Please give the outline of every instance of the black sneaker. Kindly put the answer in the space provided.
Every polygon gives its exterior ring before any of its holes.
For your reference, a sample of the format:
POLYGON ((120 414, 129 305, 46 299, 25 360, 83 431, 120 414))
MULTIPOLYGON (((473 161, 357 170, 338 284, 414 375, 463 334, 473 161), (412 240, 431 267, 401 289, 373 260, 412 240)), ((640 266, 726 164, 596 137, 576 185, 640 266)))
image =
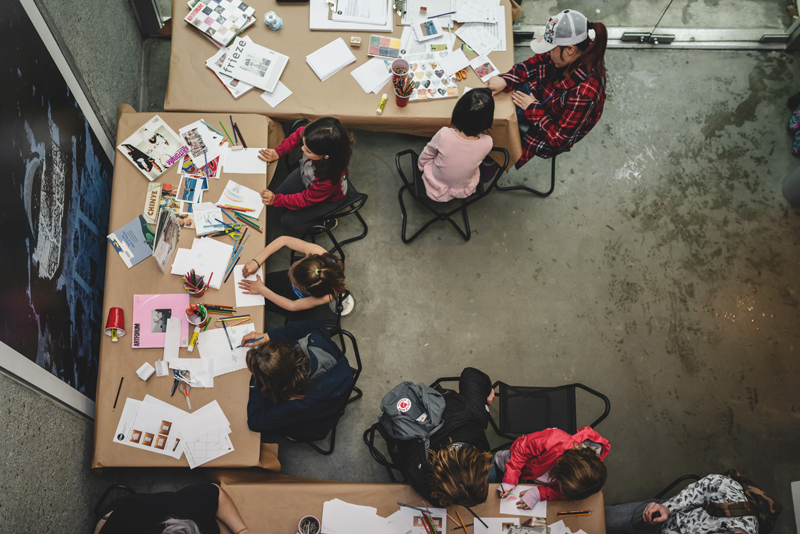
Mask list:
MULTIPOLYGON (((338 225, 338 218, 334 218, 330 219, 324 221, 322 225, 329 230, 335 229, 338 225)), ((325 230, 318 229, 313 229, 310 234, 316 236, 323 234, 325 230)))

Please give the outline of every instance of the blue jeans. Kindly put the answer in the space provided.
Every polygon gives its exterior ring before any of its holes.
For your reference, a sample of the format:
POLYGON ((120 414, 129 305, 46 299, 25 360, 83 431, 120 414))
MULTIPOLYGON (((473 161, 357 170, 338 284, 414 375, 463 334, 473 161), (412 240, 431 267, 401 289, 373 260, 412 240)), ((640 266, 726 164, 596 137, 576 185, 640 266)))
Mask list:
POLYGON ((645 523, 641 520, 643 511, 647 504, 652 502, 661 503, 665 500, 654 499, 646 501, 622 504, 605 507, 606 534, 659 534, 664 523, 650 524, 645 523))

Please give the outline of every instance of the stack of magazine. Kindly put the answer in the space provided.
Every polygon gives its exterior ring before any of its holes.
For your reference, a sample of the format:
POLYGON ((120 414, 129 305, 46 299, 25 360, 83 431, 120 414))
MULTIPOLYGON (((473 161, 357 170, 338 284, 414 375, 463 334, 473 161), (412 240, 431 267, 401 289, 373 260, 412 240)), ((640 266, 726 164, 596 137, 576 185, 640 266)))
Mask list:
POLYGON ((184 20, 196 28, 219 47, 228 47, 236 36, 255 23, 255 9, 240 0, 190 0, 188 3, 191 10, 184 20))

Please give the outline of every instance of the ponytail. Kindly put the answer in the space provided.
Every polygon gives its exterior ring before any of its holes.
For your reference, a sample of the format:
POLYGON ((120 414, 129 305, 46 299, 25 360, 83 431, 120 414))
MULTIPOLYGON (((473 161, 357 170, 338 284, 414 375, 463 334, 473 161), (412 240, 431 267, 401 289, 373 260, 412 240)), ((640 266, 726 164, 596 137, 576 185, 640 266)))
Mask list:
POLYGON ((325 253, 323 254, 311 254, 293 264, 288 272, 290 280, 294 286, 314 297, 322 297, 329 295, 336 297, 345 291, 344 262, 331 254, 325 253))
POLYGON ((588 30, 595 30, 595 37, 594 41, 588 38, 576 46, 581 51, 581 55, 578 59, 578 64, 585 69, 588 73, 596 76, 604 80, 606 76, 606 71, 604 61, 604 56, 607 46, 608 34, 605 24, 598 22, 588 22, 588 30))

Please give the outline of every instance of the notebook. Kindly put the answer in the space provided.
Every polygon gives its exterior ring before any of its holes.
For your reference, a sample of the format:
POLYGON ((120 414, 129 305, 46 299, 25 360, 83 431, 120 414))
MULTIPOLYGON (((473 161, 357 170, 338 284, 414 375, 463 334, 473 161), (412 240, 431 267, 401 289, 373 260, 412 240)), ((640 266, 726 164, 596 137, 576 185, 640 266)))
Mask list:
POLYGON ((337 39, 305 57, 306 61, 319 78, 324 81, 350 64, 357 60, 341 37, 337 39))

